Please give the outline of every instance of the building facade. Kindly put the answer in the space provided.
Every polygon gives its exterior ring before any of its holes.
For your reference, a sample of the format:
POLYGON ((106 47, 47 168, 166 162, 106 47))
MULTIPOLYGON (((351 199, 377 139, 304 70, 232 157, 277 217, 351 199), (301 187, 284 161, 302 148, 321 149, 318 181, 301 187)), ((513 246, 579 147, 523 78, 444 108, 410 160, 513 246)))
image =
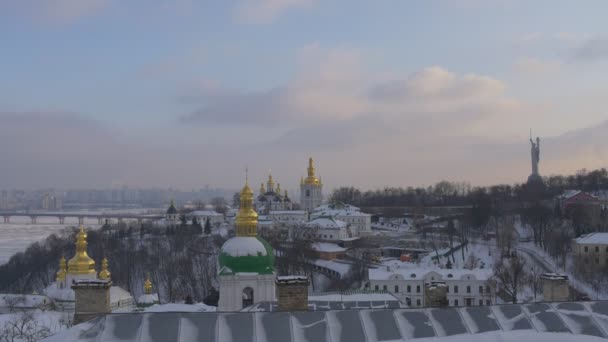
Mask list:
POLYGON ((608 233, 600 232, 596 232, 580 236, 573 240, 572 248, 577 271, 584 273, 590 273, 602 270, 608 267, 608 233))
POLYGON ((329 217, 333 217, 338 220, 345 222, 348 226, 354 236, 363 236, 371 234, 371 215, 360 211, 360 208, 348 204, 340 203, 325 204, 315 208, 310 215, 311 219, 322 216, 329 217))
POLYGON ((448 306, 472 306, 491 305, 495 303, 495 287, 491 282, 492 271, 480 269, 472 270, 437 269, 433 270, 413 269, 379 269, 368 270, 370 289, 387 291, 399 298, 402 303, 410 307, 426 307, 442 301, 448 306), (438 286, 445 293, 446 299, 437 298, 438 286), (435 291, 429 295, 425 292, 430 290, 435 291))
POLYGON ((255 207, 257 212, 267 214, 272 211, 288 211, 293 209, 293 204, 286 190, 282 194, 280 184, 277 183, 275 188, 275 183, 271 174, 270 173, 266 185, 261 182, 260 190, 255 202, 255 207))

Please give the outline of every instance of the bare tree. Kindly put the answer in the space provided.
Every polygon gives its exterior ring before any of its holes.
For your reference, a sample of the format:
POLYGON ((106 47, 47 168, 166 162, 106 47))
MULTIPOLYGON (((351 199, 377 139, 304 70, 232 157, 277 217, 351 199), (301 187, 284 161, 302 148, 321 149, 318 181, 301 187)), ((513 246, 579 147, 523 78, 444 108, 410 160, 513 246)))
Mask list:
POLYGON ((512 299, 513 303, 517 303, 517 294, 524 284, 526 276, 525 271, 526 260, 516 255, 509 259, 501 258, 499 260, 494 267, 494 277, 504 290, 512 299))

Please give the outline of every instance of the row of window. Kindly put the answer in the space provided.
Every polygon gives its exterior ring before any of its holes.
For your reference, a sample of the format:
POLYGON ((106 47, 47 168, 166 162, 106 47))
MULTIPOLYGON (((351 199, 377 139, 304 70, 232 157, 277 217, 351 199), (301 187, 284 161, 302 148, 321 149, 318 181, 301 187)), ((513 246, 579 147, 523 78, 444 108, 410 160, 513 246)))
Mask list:
MULTIPOLYGON (((484 293, 484 286, 479 285, 478 290, 479 295, 484 293)), ((459 286, 454 284, 453 289, 453 293, 459 293, 459 286)), ((412 291, 412 286, 407 284, 406 289, 406 293, 411 293, 412 291)), ((466 293, 472 293, 472 290, 471 286, 466 286, 466 293)), ((490 286, 486 286, 485 289, 485 293, 486 293, 490 294, 491 292, 490 286)), ((398 285, 394 285, 394 293, 399 293, 399 287, 398 285)), ((421 287, 420 285, 416 285, 416 293, 420 293, 421 291, 421 287)), ((383 289, 384 291, 388 291, 388 287, 387 285, 383 285, 383 289)), ((379 290, 379 285, 375 285, 374 289, 377 291, 379 290)), ((447 293, 450 293, 450 288, 451 287, 447 286, 447 293)))
MULTIPOLYGON (((589 260, 588 258, 584 258, 584 262, 585 264, 589 264, 589 260)), ((599 264, 600 263, 599 258, 595 258, 594 261, 595 259, 595 264, 599 264)), ((608 258, 606 258, 606 264, 608 264, 608 258)))
MULTIPOLYGON (((589 246, 584 246, 584 252, 586 252, 586 254, 589 250, 589 246)), ((599 246, 595 246, 595 251, 596 253, 599 252, 600 249, 599 246)), ((605 247, 605 252, 607 252, 608 254, 608 246, 605 247)))

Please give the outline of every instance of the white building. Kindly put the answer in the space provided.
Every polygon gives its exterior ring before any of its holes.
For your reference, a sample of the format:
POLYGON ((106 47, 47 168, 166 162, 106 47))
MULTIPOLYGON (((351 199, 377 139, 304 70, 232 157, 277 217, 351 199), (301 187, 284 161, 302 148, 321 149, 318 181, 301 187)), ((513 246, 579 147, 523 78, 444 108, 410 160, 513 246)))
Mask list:
POLYGON ((212 226, 217 226, 221 225, 224 221, 224 215, 220 214, 213 210, 196 210, 198 211, 193 211, 188 214, 188 219, 196 218, 203 226, 208 219, 212 226))
POLYGON ((322 204, 323 198, 322 189, 323 185, 320 178, 316 178, 315 173, 314 163, 312 158, 309 158, 309 165, 307 171, 307 177, 301 179, 300 186, 300 206, 302 210, 311 211, 315 208, 322 204))
POLYGON ((400 268, 394 269, 388 267, 368 270, 370 289, 387 291, 399 298, 401 302, 410 307, 424 307, 429 305, 425 301, 425 293, 426 285, 432 283, 444 283, 447 287, 447 305, 452 306, 468 306, 491 305, 495 303, 495 289, 490 280, 493 274, 490 269, 477 269, 473 270, 459 269, 420 269, 400 268))
POLYGON ((311 219, 314 218, 323 216, 328 217, 333 217, 348 224, 354 236, 362 236, 371 234, 371 215, 360 211, 360 208, 348 204, 340 203, 335 203, 329 204, 318 206, 310 214, 311 219))
POLYGON ((331 217, 318 217, 307 222, 303 226, 293 229, 305 229, 304 236, 321 240, 332 241, 336 241, 353 237, 349 233, 347 224, 344 222, 331 217))
POLYGON ((288 210, 284 211, 271 211, 267 216, 268 219, 272 221, 277 223, 292 224, 296 224, 303 223, 308 221, 308 213, 303 210, 288 210))

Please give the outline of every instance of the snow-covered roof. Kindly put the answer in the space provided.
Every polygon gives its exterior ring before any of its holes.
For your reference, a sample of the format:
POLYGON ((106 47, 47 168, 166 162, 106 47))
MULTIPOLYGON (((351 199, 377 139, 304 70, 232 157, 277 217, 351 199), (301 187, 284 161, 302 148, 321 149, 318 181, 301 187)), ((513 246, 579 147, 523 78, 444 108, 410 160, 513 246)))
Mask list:
POLYGON ((327 216, 337 217, 340 216, 356 216, 367 217, 372 215, 360 211, 360 208, 347 204, 325 204, 327 205, 322 205, 314 209, 311 214, 312 217, 327 216))
POLYGON ((335 219, 332 217, 319 217, 307 222, 306 221, 306 226, 311 227, 318 227, 324 229, 339 229, 344 228, 347 226, 346 222, 339 220, 335 219))
POLYGON ((212 312, 216 311, 217 307, 209 306, 205 304, 201 303, 191 304, 186 304, 170 303, 168 304, 158 304, 148 307, 143 311, 148 312, 160 313, 167 312, 212 312))
POLYGON ((271 211, 270 210, 269 215, 306 215, 306 211, 302 210, 278 210, 276 211, 271 211))
POLYGON ((575 241, 579 244, 608 244, 608 233, 604 232, 593 232, 595 233, 591 233, 584 235, 583 235, 575 239, 575 241))
POLYGON ((543 342, 591 342, 604 341, 608 334, 608 320, 604 319, 608 311, 608 302, 568 302, 549 304, 545 303, 486 306, 414 309, 380 309, 285 312, 144 312, 124 314, 109 314, 79 325, 44 340, 48 342, 94 341, 101 342, 178 341, 182 342, 207 341, 220 341, 224 342, 249 341, 261 342, 274 341, 406 341, 413 340, 445 342, 518 342, 528 341, 543 342))
POLYGON ((316 251, 321 252, 342 252, 346 251, 346 249, 337 245, 338 244, 321 242, 317 242, 312 244, 312 248, 316 251))
POLYGON ((230 239, 226 241, 222 247, 221 251, 233 257, 267 255, 266 249, 262 243, 255 237, 242 237, 238 236, 230 239))
POLYGON ((155 294, 144 294, 140 296, 137 300, 137 303, 140 304, 151 304, 158 303, 159 301, 158 294, 154 293, 155 294))
POLYGON ((382 268, 370 269, 368 271, 369 280, 387 280, 396 278, 400 280, 423 280, 436 275, 440 278, 433 280, 457 280, 462 279, 467 276, 472 276, 477 280, 487 280, 491 278, 494 272, 490 269, 475 269, 471 270, 465 269, 450 269, 428 268, 402 268, 380 267, 382 268))
POLYGON ((112 303, 116 302, 120 300, 121 301, 128 300, 133 298, 131 294, 127 291, 117 286, 111 286, 110 289, 110 299, 112 303))
POLYGON ((194 216, 201 217, 212 216, 216 216, 223 217, 223 215, 212 210, 196 210, 198 211, 193 211, 189 213, 189 215, 194 216))

